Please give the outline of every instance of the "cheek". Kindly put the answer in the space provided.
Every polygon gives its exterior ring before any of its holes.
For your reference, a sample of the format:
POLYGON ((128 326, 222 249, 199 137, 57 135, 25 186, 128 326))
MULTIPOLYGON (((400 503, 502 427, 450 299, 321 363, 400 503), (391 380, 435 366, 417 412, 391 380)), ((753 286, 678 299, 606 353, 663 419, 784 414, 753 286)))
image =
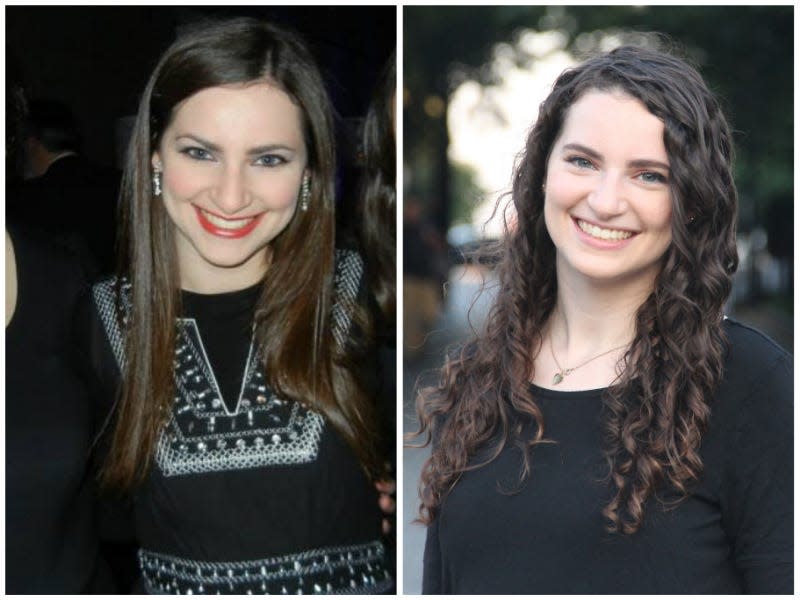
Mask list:
POLYGON ((295 181, 295 177, 288 177, 284 174, 272 173, 262 174, 254 178, 251 185, 251 189, 270 209, 275 210, 287 209, 294 206, 298 199, 300 184, 300 180, 295 181))
POLYGON ((163 184, 168 194, 177 200, 189 199, 208 186, 208 176, 204 174, 203 170, 195 168, 191 165, 180 162, 165 168, 163 176, 163 184))
POLYGON ((668 195, 663 198, 655 202, 648 202, 646 211, 643 217, 648 225, 652 230, 657 231, 664 235, 671 237, 672 202, 668 195))
POLYGON ((570 208, 578 202, 586 193, 587 182, 584 178, 580 178, 555 166, 548 165, 548 175, 546 179, 546 186, 545 190, 548 203, 555 209, 566 209, 570 208))
POLYGON ((551 169, 547 181, 545 192, 544 214, 546 226, 552 240, 557 241, 561 236, 561 231, 564 227, 564 221, 568 216, 568 212, 578 201, 581 197, 581 191, 576 184, 575 178, 551 169))

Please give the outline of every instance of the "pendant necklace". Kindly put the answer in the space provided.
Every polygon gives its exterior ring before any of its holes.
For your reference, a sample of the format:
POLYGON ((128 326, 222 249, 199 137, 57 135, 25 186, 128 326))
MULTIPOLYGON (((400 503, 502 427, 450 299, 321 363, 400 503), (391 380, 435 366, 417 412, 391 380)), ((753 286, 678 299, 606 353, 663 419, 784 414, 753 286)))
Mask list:
POLYGON ((601 357, 626 347, 627 344, 616 347, 592 357, 580 364, 576 366, 564 369, 562 368, 555 355, 552 343, 552 336, 550 339, 550 346, 551 354, 559 370, 554 376, 552 383, 553 385, 557 385, 563 381, 565 377, 566 377, 574 371, 584 366, 590 362, 601 357))

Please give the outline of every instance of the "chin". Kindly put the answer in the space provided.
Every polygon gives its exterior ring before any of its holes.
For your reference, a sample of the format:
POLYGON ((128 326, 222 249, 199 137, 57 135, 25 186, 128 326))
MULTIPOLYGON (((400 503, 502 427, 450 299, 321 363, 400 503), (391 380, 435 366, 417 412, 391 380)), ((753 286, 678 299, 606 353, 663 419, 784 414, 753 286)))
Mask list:
POLYGON ((632 275, 631 271, 625 268, 616 261, 591 258, 590 260, 564 261, 570 272, 576 275, 598 283, 609 283, 617 281, 621 281, 632 275))
POLYGON ((207 263, 215 267, 222 268, 234 268, 239 267, 247 263, 261 253, 266 252, 263 247, 252 252, 246 253, 239 252, 235 253, 204 253, 203 258, 207 263))

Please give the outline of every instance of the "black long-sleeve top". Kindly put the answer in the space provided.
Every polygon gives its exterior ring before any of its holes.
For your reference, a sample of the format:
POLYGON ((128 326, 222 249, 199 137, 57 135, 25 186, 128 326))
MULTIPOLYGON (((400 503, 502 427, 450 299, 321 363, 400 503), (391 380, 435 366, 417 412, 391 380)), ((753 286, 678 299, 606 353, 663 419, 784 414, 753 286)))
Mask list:
MULTIPOLYGON (((545 437, 556 441, 533 449, 531 476, 518 487, 521 462, 519 451, 508 447, 487 466, 464 473, 446 497, 434 522, 429 527, 424 559, 423 593, 581 593, 630 594, 691 593, 791 593, 793 589, 793 426, 792 357, 758 331, 728 319, 724 327, 731 344, 725 362, 724 376, 711 406, 712 413, 700 449, 704 469, 702 478, 691 487, 689 496, 670 510, 651 496, 646 505, 644 525, 633 535, 607 533, 601 511, 613 494, 602 453, 601 390, 564 392, 532 387, 544 415, 545 437)), ((658 496, 668 503, 679 498, 674 492, 661 488, 658 496)))

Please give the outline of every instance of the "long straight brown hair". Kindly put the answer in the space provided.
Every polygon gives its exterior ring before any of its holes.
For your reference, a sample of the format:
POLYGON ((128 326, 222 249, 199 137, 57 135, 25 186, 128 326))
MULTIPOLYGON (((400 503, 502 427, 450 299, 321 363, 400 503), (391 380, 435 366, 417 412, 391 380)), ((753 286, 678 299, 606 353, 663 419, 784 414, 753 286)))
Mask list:
MULTIPOLYGON (((149 470, 158 439, 168 417, 175 389, 173 361, 176 338, 176 317, 181 314, 179 275, 174 240, 174 227, 160 199, 153 196, 151 158, 179 103, 205 88, 265 81, 282 89, 300 107, 311 182, 311 197, 307 211, 297 211, 285 229, 271 242, 271 262, 255 312, 256 335, 269 384, 276 393, 304 403, 321 413, 348 442, 369 474, 374 472, 377 465, 372 410, 356 374, 357 344, 337 345, 331 331, 334 261, 334 161, 332 111, 321 75, 309 50, 295 33, 246 17, 227 21, 201 24, 178 39, 161 57, 142 95, 123 176, 121 206, 120 272, 131 284, 121 391, 110 448, 100 480, 108 487, 128 489, 141 481, 149 470)), ((120 280, 117 298, 122 299, 120 280)))

